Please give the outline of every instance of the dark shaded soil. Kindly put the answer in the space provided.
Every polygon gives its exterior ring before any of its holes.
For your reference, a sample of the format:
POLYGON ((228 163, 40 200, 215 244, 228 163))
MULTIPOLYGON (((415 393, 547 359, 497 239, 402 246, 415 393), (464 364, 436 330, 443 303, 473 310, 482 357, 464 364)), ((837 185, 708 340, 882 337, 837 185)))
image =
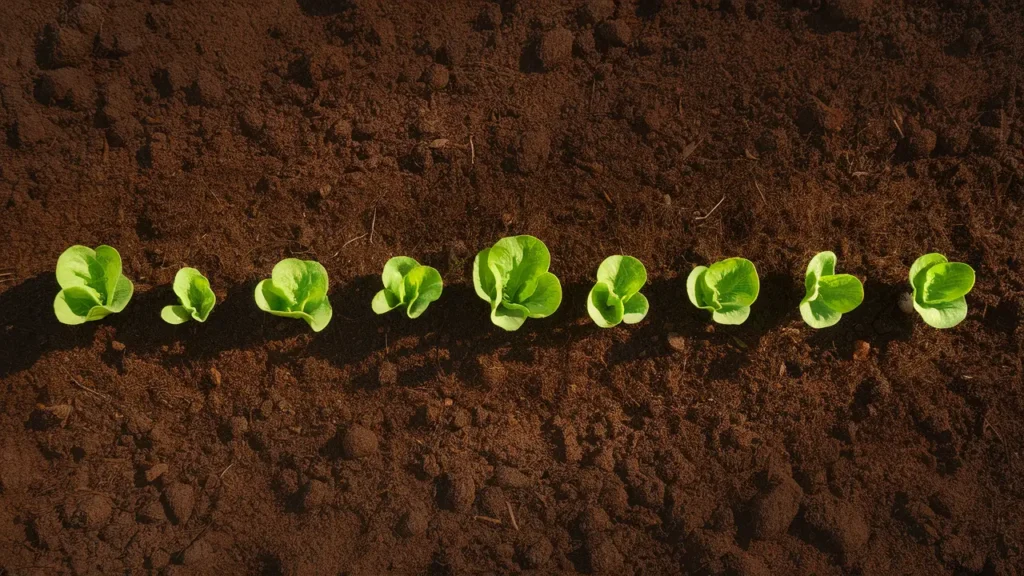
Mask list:
POLYGON ((469 2, 96 0, 92 3, 4 0, 0 28, 0 574, 472 574, 484 572, 735 575, 810 574, 1015 575, 1024 567, 1022 343, 1024 216, 1024 10, 1016 0, 626 0, 469 2), (468 279, 475 251, 516 232, 545 240, 566 290, 561 311, 509 335, 492 326, 468 279), (90 325, 65 327, 53 318, 54 263, 74 243, 117 246, 137 293, 124 313, 90 325), (896 308, 910 262, 930 250, 973 265, 979 275, 966 322, 951 331, 934 331, 896 308), (252 286, 286 255, 318 259, 330 272, 335 319, 322 334, 256 310, 252 286), (743 327, 713 327, 684 298, 689 268, 735 254, 754 260, 762 274, 762 296, 743 327), (599 261, 611 253, 633 254, 649 266, 651 315, 636 327, 599 330, 586 317, 584 300, 599 261), (797 310, 806 262, 827 248, 839 254, 841 270, 865 278, 867 301, 833 329, 815 332, 802 324, 797 310), (420 320, 374 316, 369 307, 385 260, 399 253, 437 267, 446 279, 445 294, 420 320), (192 265, 209 275, 220 301, 207 324, 169 327, 158 319, 178 267, 192 265))

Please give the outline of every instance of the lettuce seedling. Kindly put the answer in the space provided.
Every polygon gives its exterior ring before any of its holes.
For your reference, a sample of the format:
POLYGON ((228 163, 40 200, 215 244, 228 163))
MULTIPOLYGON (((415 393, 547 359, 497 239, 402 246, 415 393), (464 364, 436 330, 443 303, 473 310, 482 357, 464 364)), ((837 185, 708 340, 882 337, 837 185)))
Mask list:
POLYGON ((57 319, 64 324, 74 325, 101 319, 113 313, 121 312, 132 298, 134 287, 131 281, 122 275, 122 260, 116 249, 103 244, 94 250, 85 246, 75 245, 64 251, 59 258, 56 267, 56 277, 61 289, 54 301, 54 309, 57 319))
POLYGON ((409 318, 414 319, 423 314, 429 305, 441 296, 443 285, 441 276, 435 268, 421 265, 415 260, 408 257, 401 256, 391 258, 384 266, 382 277, 384 288, 376 294, 372 301, 372 310, 378 314, 383 314, 403 305, 409 318))
POLYGON ((597 271, 597 281, 590 293, 587 301, 589 315, 599 327, 606 328, 615 326, 622 322, 633 324, 640 322, 647 314, 649 307, 646 297, 639 292, 648 279, 644 265, 637 259, 631 256, 613 255, 604 260, 597 271))
POLYGON ((544 318, 555 312, 559 306, 562 298, 562 290, 558 278, 548 271, 550 266, 550 254, 543 242, 532 236, 523 235, 500 239, 493 247, 480 251, 474 260, 473 277, 477 296, 491 304, 491 319, 494 324, 508 331, 514 331, 521 327, 527 318, 544 318))
POLYGON ((176 275, 173 286, 174 293, 178 296, 181 305, 169 305, 164 307, 161 312, 161 319, 170 324, 181 324, 191 319, 204 323, 216 302, 216 297, 207 278, 194 268, 186 267, 179 270, 176 275))
POLYGON ((852 311, 862 303, 864 298, 863 285, 859 279, 849 274, 835 274, 837 258, 833 252, 825 251, 817 254, 809 263, 805 278, 806 293, 799 307, 803 319, 810 327, 818 329, 833 326, 839 322, 843 314, 852 311))
POLYGON ((255 300, 260 309, 273 315, 290 318, 300 318, 306 321, 315 332, 323 330, 331 320, 332 308, 327 296, 328 288, 328 275, 324 267, 317 262, 289 258, 279 262, 274 266, 271 279, 262 280, 255 288, 255 300))
POLYGON ((927 324, 935 328, 942 329, 954 327, 965 319, 968 311, 965 297, 973 288, 975 281, 975 271, 968 265, 963 263, 949 262, 943 254, 932 253, 921 256, 913 264, 909 273, 909 281, 912 287, 913 307, 927 324))
POLYGON ((708 267, 696 266, 687 278, 687 291, 689 299, 694 306, 712 312, 712 318, 717 324, 738 325, 746 321, 750 313, 750 307, 756 300, 759 290, 759 279, 755 266, 748 260, 741 258, 729 258, 715 263, 708 267))

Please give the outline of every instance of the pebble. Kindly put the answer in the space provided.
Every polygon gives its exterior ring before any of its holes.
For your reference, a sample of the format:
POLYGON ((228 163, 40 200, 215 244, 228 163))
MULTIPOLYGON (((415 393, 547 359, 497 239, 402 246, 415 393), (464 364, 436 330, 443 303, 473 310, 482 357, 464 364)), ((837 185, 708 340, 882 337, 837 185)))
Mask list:
POLYGON ((861 340, 857 340, 854 344, 854 349, 852 355, 852 359, 859 361, 867 360, 870 354, 871 348, 870 344, 868 342, 861 340))
POLYGON ((144 477, 147 483, 152 483, 163 475, 168 471, 168 465, 164 463, 154 463, 145 470, 144 477))
POLYGON ((465 475, 445 474, 440 478, 439 493, 440 505, 444 508, 458 512, 465 513, 470 511, 476 498, 476 486, 472 477, 465 475))
POLYGON ((189 485, 181 483, 173 483, 163 492, 163 498, 171 521, 176 524, 185 524, 193 512, 195 501, 194 489, 189 485))
POLYGON ((545 33, 538 44, 537 55, 542 68, 546 71, 554 70, 571 58, 573 42, 573 34, 569 31, 563 28, 556 28, 545 33))
POLYGON ((687 344, 685 338, 680 334, 672 332, 667 335, 667 344, 669 348, 674 351, 681 352, 685 351, 687 348, 687 344))
POLYGON ((425 513, 418 509, 410 509, 402 515, 397 526, 397 532, 404 537, 409 538, 421 535, 426 532, 428 525, 428 519, 425 513))
POLYGON ((754 537, 762 540, 771 539, 785 534, 799 511, 803 495, 803 490, 793 479, 787 478, 767 491, 755 502, 752 513, 752 532, 754 537))
POLYGON ((600 25, 597 29, 598 35, 612 46, 622 47, 628 45, 632 39, 632 33, 627 23, 621 20, 607 20, 600 25))
POLYGON ((378 440, 376 435, 368 429, 359 425, 353 425, 346 431, 341 440, 342 454, 344 458, 349 460, 363 458, 375 454, 378 449, 378 440))

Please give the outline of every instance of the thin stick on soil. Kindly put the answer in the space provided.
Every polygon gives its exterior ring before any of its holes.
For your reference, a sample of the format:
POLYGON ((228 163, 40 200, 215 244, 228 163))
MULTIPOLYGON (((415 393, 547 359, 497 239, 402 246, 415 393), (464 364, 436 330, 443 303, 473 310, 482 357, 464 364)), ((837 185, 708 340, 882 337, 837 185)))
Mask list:
POLYGON ((711 216, 724 201, 726 197, 724 194, 719 201, 707 214, 703 216, 699 216, 695 217, 695 220, 704 220, 711 216))
POLYGON ((507 508, 510 516, 510 520, 513 527, 516 531, 520 530, 512 507, 510 502, 506 501, 507 508))
POLYGON ((373 236, 375 228, 376 215, 377 208, 375 203, 374 207, 370 233, 369 234, 369 243, 373 243, 373 236))
POLYGON ((493 517, 475 515, 473 516, 474 520, 482 521, 497 525, 502 525, 502 521, 500 519, 492 518, 493 517))
POLYGON ((764 203, 767 204, 764 194, 759 184, 755 178, 754 182, 756 189, 764 203))
POLYGON ((473 135, 470 135, 469 140, 469 144, 471 155, 471 165, 475 165, 475 150, 474 139, 473 135))
POLYGON ((361 235, 353 238, 349 240, 343 244, 342 249, 343 249, 348 245, 360 239, 367 237, 368 235, 369 234, 365 233, 361 235))
POLYGON ((62 368, 65 373, 71 380, 74 384, 83 390, 96 396, 104 400, 109 402, 110 398, 99 392, 83 385, 76 379, 66 369, 62 368))
POLYGON ((235 465, 232 461, 219 475, 219 479, 223 479, 224 475, 235 465))

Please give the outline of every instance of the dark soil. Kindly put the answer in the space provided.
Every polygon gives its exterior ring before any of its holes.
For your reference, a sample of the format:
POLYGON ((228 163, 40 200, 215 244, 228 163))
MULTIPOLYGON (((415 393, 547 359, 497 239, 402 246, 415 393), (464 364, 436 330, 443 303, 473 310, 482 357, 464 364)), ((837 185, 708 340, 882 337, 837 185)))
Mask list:
POLYGON ((404 574, 547 573, 783 575, 1015 575, 1024 569, 1024 405, 1022 367, 1024 288, 1024 9, 1017 0, 593 0, 580 1, 164 0, 3 0, 0 32, 0 574, 404 574), (493 327, 470 282, 472 257, 501 237, 522 232, 544 239, 566 292, 561 310, 512 334, 493 327), (61 326, 52 314, 57 256, 75 243, 119 248, 137 293, 124 313, 80 327, 61 326), (930 250, 973 265, 979 275, 967 320, 953 330, 934 331, 896 308, 911 261, 930 250), (288 255, 319 260, 330 272, 335 319, 324 332, 259 312, 252 299, 253 285, 288 255), (714 326, 685 300, 685 276, 693 266, 738 254, 753 260, 762 274, 762 295, 742 327, 714 326), (599 330, 587 318, 584 302, 600 260, 614 252, 635 255, 649 267, 651 314, 638 326, 599 330), (807 261, 821 249, 838 253, 841 270, 865 278, 867 301, 832 330, 811 331, 797 313, 807 261), (438 268, 446 279, 445 295, 419 320, 371 313, 383 262, 401 253, 438 268), (194 265, 209 276, 220 300, 207 323, 170 327, 158 319, 177 269, 194 265))

